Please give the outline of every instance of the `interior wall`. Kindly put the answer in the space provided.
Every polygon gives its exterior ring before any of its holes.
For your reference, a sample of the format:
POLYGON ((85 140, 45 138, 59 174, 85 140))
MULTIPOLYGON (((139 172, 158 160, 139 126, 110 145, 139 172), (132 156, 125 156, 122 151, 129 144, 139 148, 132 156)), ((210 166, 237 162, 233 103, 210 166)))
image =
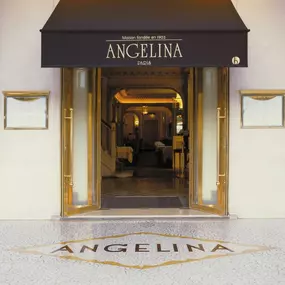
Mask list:
POLYGON ((157 112, 157 116, 159 120, 159 139, 161 140, 166 138, 167 136, 167 132, 166 117, 169 115, 165 114, 167 113, 162 111, 158 113, 157 112))
POLYGON ((128 113, 124 115, 124 131, 123 129, 124 134, 124 138, 128 137, 129 133, 134 134, 134 127, 135 129, 134 120, 134 114, 132 113, 128 113))
POLYGON ((156 117, 152 119, 147 115, 143 117, 143 142, 144 146, 153 147, 154 147, 154 143, 160 139, 160 133, 159 135, 160 127, 160 122, 159 118, 156 117))
MULTIPOLYGON (((158 120, 157 136, 157 140, 161 140, 167 138, 169 121, 172 121, 172 117, 170 112, 170 116, 168 111, 162 111, 161 109, 155 110, 157 109, 151 109, 150 113, 155 113, 155 119, 158 120)), ((144 131, 148 131, 143 129, 145 125, 144 122, 146 120, 154 120, 147 115, 143 115, 140 111, 137 110, 133 112, 135 112, 139 119, 139 133, 141 138, 144 138, 144 131)), ((124 136, 125 138, 128 134, 133 132, 133 116, 131 115, 126 116, 125 114, 125 124, 126 124, 124 128, 124 136)), ((133 111, 131 106, 131 110, 133 111)))
POLYGON ((139 135, 141 139, 143 135, 143 127, 142 129, 143 123, 143 116, 141 112, 136 112, 137 115, 139 119, 139 128, 138 126, 139 130, 139 135))
POLYGON ((172 113, 165 112, 163 115, 164 115, 164 138, 168 138, 172 139, 172 136, 169 136, 169 125, 171 121, 172 123, 172 113))
POLYGON ((60 69, 41 69, 41 37, 39 31, 43 26, 54 8, 55 0, 27 0, 23 1, 17 0, 0 0, 0 7, 0 124, 0 219, 49 219, 52 215, 60 215, 60 189, 61 185, 60 168, 60 69), (4 108, 3 104, 4 100, 2 90, 15 90, 19 91, 32 90, 36 91, 47 90, 51 91, 49 106, 49 129, 40 131, 12 131, 4 130, 3 112, 4 108))
POLYGON ((285 60, 285 38, 284 34, 285 20, 285 0, 237 0, 233 1, 240 15, 250 30, 249 37, 249 68, 231 68, 230 73, 230 143, 229 210, 231 214, 236 214, 241 218, 285 218, 285 197, 285 129, 240 129, 240 102, 239 89, 285 89, 285 76, 284 72, 285 60))
MULTIPOLYGON (((165 128, 169 127, 165 124, 166 118, 169 116, 165 113, 167 112, 159 111, 154 111, 155 115, 155 118, 150 118, 148 115, 144 116, 143 117, 143 129, 144 127, 144 122, 147 121, 152 120, 150 121, 157 120, 157 132, 155 137, 159 140, 165 139, 167 135, 167 129, 165 128)), ((146 132, 148 131, 146 130, 145 130, 146 132)), ((151 112, 152 114, 152 111, 151 112)))

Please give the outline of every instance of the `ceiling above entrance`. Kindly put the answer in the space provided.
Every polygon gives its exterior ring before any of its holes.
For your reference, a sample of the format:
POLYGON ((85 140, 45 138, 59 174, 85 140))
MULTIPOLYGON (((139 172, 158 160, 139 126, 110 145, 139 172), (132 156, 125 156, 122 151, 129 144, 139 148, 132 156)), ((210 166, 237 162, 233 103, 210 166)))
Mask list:
POLYGON ((61 0, 42 30, 42 67, 115 67, 138 66, 193 66, 197 67, 210 66, 247 66, 247 36, 248 30, 238 14, 230 0, 162 0, 139 0, 135 1, 127 0, 61 0))
POLYGON ((151 88, 146 88, 144 89, 138 88, 134 89, 126 89, 125 92, 129 98, 137 98, 139 97, 144 98, 148 98, 150 97, 155 99, 156 98, 168 98, 166 99, 175 98, 177 93, 177 92, 173 90, 169 89, 151 88))
POLYGON ((115 97, 120 103, 127 104, 178 104, 182 104, 182 100, 180 95, 175 92, 176 91, 170 89, 148 88, 138 88, 134 89, 123 89, 115 95, 115 97))

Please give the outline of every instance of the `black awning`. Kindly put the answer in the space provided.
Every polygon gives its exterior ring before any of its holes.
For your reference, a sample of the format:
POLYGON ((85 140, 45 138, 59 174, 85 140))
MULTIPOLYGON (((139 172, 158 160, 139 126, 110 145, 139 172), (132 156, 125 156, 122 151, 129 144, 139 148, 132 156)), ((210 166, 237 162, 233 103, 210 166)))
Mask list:
POLYGON ((247 66, 247 35, 249 31, 241 19, 230 0, 102 0, 61 0, 42 30, 42 67, 104 67, 145 65, 160 66, 238 66, 243 67, 247 66))

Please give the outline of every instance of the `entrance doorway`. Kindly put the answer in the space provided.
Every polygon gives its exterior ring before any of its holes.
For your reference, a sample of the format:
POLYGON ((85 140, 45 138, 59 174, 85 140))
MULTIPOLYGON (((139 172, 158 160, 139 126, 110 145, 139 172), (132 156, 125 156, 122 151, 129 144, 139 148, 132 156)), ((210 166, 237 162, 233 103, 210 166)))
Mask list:
MULTIPOLYGON (((146 78, 145 87, 126 87, 120 90, 111 98, 114 105, 112 109, 116 132, 116 141, 111 141, 116 147, 116 168, 114 172, 111 166, 107 169, 107 161, 101 160, 105 165, 105 172, 102 176, 102 191, 101 209, 168 208, 188 208, 189 204, 188 148, 176 146, 177 142, 184 144, 183 133, 180 129, 184 118, 186 127, 188 119, 184 117, 182 98, 173 88, 149 87, 146 78), (176 156, 177 160, 173 159, 175 145, 179 152, 176 156), (186 159, 182 157, 185 153, 186 159)), ((124 84, 128 85, 132 84, 132 79, 124 78, 124 84)), ((102 110, 107 107, 102 104, 102 110)), ((185 139, 189 139, 187 133, 185 139)))
POLYGON ((63 68, 62 73, 62 176, 62 215, 67 216, 102 209, 117 208, 190 208, 222 215, 227 214, 228 154, 228 68, 203 68, 199 69, 159 68, 142 67, 142 68, 74 69, 63 68), (157 96, 167 89, 172 95, 157 96), (137 96, 144 90, 144 97, 137 96), (183 109, 179 108, 179 102, 183 103, 183 109), (167 113, 172 115, 162 117, 167 113), (177 134, 181 131, 184 136, 177 134), (164 182, 159 185, 158 180, 164 182), (184 127, 184 132, 180 130, 184 127))

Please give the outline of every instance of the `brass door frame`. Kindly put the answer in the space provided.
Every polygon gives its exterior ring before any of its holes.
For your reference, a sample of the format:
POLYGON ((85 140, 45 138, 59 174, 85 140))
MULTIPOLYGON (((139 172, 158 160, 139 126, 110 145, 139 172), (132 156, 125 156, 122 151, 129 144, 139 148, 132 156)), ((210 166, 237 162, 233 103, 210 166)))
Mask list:
POLYGON ((62 179, 61 186, 61 216, 64 217, 100 209, 101 205, 101 69, 91 69, 87 71, 88 77, 88 189, 85 190, 88 192, 88 201, 87 205, 80 206, 76 205, 72 205, 73 187, 73 103, 73 75, 74 69, 70 68, 62 68, 61 73, 61 82, 62 86, 61 95, 62 100, 61 107, 61 175, 62 179), (94 153, 93 152, 93 144, 95 144, 94 153), (95 167, 95 173, 92 172, 95 167), (94 195, 95 197, 95 204, 94 201, 94 195), (93 179, 95 176, 95 182, 93 179))
POLYGON ((201 139, 202 115, 203 115, 202 111, 198 107, 196 119, 194 115, 194 110, 195 106, 194 101, 195 96, 198 97, 197 100, 201 100, 202 96, 202 87, 201 68, 190 69, 192 75, 188 81, 188 109, 189 107, 188 122, 190 131, 189 134, 189 147, 190 151, 189 158, 189 184, 190 188, 189 195, 189 202, 190 208, 220 215, 228 215, 228 181, 229 151, 228 147, 229 135, 229 68, 218 68, 218 98, 217 119, 218 135, 223 127, 223 134, 217 137, 217 153, 218 157, 217 166, 218 170, 217 177, 217 205, 203 205, 202 196, 201 178, 202 164, 202 148, 195 149, 194 144, 194 136, 197 135, 194 131, 194 124, 197 117, 199 122, 196 122, 198 131, 198 140, 201 139), (198 197, 196 197, 194 180, 197 176, 194 170, 194 151, 198 157, 198 197))
MULTIPOLYGON (((84 206, 71 206, 72 202, 72 140, 70 139, 73 135, 71 126, 73 117, 73 110, 71 101, 73 92, 73 69, 62 68, 62 91, 61 122, 61 148, 62 164, 61 211, 61 216, 68 216, 100 209, 101 199, 101 79, 101 69, 92 69, 92 80, 89 90, 89 106, 88 110, 89 114, 89 121, 88 140, 89 144, 88 153, 88 182, 88 205, 84 206), (94 192, 91 186, 93 173, 92 164, 95 160, 95 192, 96 202, 94 205, 94 192), (94 160, 92 154, 92 148, 90 148, 92 142, 96 143, 94 160), (66 142, 69 137, 69 141, 68 150, 66 150, 66 142), (95 129, 95 133, 91 130, 95 129)), ((228 114, 229 98, 229 70, 226 68, 219 68, 219 104, 221 117, 224 117, 225 125, 224 125, 226 137, 224 142, 225 146, 223 151, 219 150, 223 157, 222 167, 220 172, 224 172, 226 176, 221 176, 217 182, 220 182, 218 193, 218 197, 221 207, 209 206, 203 205, 200 198, 200 203, 195 203, 194 172, 194 157, 193 153, 194 139, 194 96, 198 91, 196 87, 198 86, 197 68, 190 68, 188 79, 188 115, 189 137, 189 208, 200 210, 221 215, 227 215, 228 197, 228 143, 229 131, 228 122, 229 118, 228 114)), ((201 188, 199 188, 198 196, 201 196, 201 188)))
POLYGON ((192 202, 194 199, 194 179, 195 175, 194 170, 194 155, 193 151, 194 139, 194 100, 195 88, 194 84, 195 80, 195 70, 194 68, 190 68, 189 72, 187 88, 188 94, 188 118, 189 138, 188 142, 189 156, 189 187, 188 192, 189 190, 189 195, 188 202, 189 208, 192 208, 192 202))

